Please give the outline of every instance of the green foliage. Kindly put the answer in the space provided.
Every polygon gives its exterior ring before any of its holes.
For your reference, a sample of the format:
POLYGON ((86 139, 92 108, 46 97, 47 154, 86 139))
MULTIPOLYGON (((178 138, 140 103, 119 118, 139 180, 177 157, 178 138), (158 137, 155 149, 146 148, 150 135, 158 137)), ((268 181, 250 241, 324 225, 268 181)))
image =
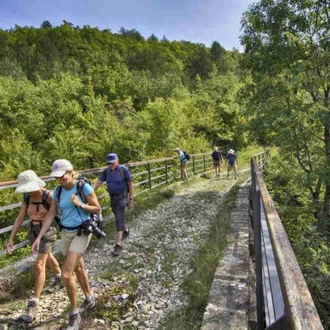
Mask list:
POLYGON ((291 159, 287 159, 279 153, 267 164, 266 169, 265 176, 267 187, 276 205, 276 207, 289 238, 292 243, 298 262, 301 268, 316 305, 325 329, 330 329, 330 320, 328 310, 328 303, 330 279, 329 236, 327 232, 323 232, 317 227, 316 210, 317 208, 309 196, 309 191, 305 184, 303 172, 293 157, 291 159))
POLYGON ((281 147, 281 152, 296 159, 304 173, 303 177, 317 210, 318 225, 325 228, 329 228, 330 210, 330 151, 329 88, 328 79, 330 71, 327 62, 330 56, 329 47, 329 6, 321 1, 302 1, 291 0, 278 2, 268 1, 261 1, 251 6, 244 16, 242 41, 246 48, 245 64, 247 68, 251 69, 252 79, 246 87, 245 94, 249 96, 248 109, 247 113, 252 119, 251 127, 260 142, 271 144, 281 147))
POLYGON ((238 67, 240 58, 223 49, 216 41, 210 49, 202 45, 183 41, 177 42, 160 41, 152 35, 146 42, 138 31, 121 28, 119 34, 86 26, 80 28, 65 20, 61 26, 53 26, 45 20, 39 28, 17 26, 9 31, 0 30, 0 113, 2 120, 0 124, 0 171, 0 180, 12 180, 23 170, 31 168, 41 175, 48 174, 50 165, 57 158, 69 158, 77 169, 102 165, 105 154, 116 150, 122 162, 135 161, 152 157, 173 155, 173 147, 179 146, 193 153, 205 151, 215 142, 232 141, 235 146, 247 139, 238 128, 242 120, 241 108, 237 100, 237 95, 241 86, 235 69, 229 66, 220 70, 220 62, 227 55, 232 57, 238 67), (202 78, 196 87, 194 81, 202 78))

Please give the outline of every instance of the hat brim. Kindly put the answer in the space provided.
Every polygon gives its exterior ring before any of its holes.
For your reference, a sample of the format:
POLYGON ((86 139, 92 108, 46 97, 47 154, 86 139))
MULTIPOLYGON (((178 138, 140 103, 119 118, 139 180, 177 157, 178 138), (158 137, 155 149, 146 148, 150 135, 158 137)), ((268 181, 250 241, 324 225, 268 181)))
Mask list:
POLYGON ((58 171, 54 171, 50 173, 50 176, 55 177, 61 177, 68 171, 65 171, 61 170, 63 171, 56 170, 58 171))
POLYGON ((26 193, 30 192, 39 191, 40 188, 45 186, 46 185, 44 181, 40 179, 37 181, 29 182, 24 184, 18 185, 15 190, 16 193, 26 193))
POLYGON ((116 162, 117 160, 118 159, 115 160, 106 162, 106 164, 112 164, 116 162))

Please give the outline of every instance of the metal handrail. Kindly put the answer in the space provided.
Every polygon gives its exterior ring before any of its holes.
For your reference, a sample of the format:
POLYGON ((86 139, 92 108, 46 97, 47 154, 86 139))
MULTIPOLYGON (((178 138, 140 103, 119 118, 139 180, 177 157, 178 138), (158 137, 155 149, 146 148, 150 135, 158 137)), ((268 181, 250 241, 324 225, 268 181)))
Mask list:
POLYGON ((293 250, 276 209, 262 177, 262 173, 265 163, 265 159, 269 156, 267 152, 256 155, 251 158, 252 199, 253 209, 254 244, 255 248, 256 260, 257 302, 258 329, 281 330, 291 329, 312 330, 312 329, 319 330, 324 329, 305 280, 300 268, 293 250), (269 243, 264 244, 266 231, 262 223, 264 217, 269 235, 269 243), (269 263, 274 256, 274 264, 276 269, 269 268, 269 263), (277 282, 279 290, 276 289, 277 282))
MULTIPOLYGON (((134 180, 135 191, 134 195, 136 196, 148 190, 157 188, 161 186, 169 184, 176 180, 181 178, 180 159, 179 157, 171 157, 167 158, 164 158, 138 162, 123 164, 129 168, 133 176, 134 180)), ((205 161, 205 155, 210 155, 210 153, 204 154, 195 154, 191 155, 191 159, 188 163, 188 170, 196 174, 203 172, 203 170, 196 171, 192 164, 196 162, 201 162, 204 170, 210 170, 209 162, 205 161)), ((79 173, 87 177, 90 175, 95 175, 100 173, 104 170, 104 166, 100 168, 88 169, 77 171, 79 173)), ((18 181, 12 181, 0 182, 0 194, 3 190, 16 188, 18 181)), ((21 205, 21 202, 0 206, 0 213, 7 211, 18 209, 21 205)), ((0 235, 10 232, 14 226, 10 225, 0 229, 0 235)), ((13 247, 14 250, 27 245, 30 241, 27 240, 20 242, 13 247)), ((49 182, 55 181, 55 178, 48 176, 40 176, 44 181, 49 182)), ((102 199, 108 196, 108 194, 100 194, 97 198, 102 199)), ((28 219, 21 224, 25 226, 29 224, 28 219)), ((103 206, 101 210, 106 210, 110 208, 109 206, 103 206)), ((5 254, 4 250, 0 251, 0 256, 5 254)))

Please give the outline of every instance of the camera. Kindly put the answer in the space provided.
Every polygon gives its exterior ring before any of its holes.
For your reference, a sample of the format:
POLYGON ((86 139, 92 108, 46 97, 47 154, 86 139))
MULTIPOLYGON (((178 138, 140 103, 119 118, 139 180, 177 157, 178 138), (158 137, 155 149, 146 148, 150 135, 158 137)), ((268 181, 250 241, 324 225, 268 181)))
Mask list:
POLYGON ((95 215, 97 214, 94 214, 92 219, 89 219, 82 224, 82 230, 85 235, 90 235, 88 234, 93 233, 98 239, 103 238, 107 235, 102 231, 102 229, 103 219, 101 214, 95 215))

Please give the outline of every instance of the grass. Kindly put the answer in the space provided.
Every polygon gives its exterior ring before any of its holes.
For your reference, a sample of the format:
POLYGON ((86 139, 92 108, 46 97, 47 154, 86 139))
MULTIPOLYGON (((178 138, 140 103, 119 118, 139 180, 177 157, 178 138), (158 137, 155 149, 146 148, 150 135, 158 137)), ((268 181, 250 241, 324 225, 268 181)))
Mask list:
POLYGON ((242 169, 250 166, 250 160, 252 156, 261 152, 265 151, 265 148, 255 145, 251 145, 253 146, 249 146, 243 150, 238 152, 238 159, 239 169, 242 169))
MULTIPOLYGON (((197 254, 192 258, 190 267, 194 270, 185 280, 183 284, 183 288, 188 301, 187 305, 178 311, 173 312, 168 315, 163 323, 159 328, 163 330, 171 330, 176 329, 185 330, 200 329, 202 322, 205 309, 208 301, 209 293, 214 277, 214 273, 226 245, 226 239, 229 229, 230 215, 234 208, 236 198, 239 188, 237 183, 229 192, 225 198, 213 223, 210 229, 208 238, 197 254)), ((243 180, 242 178, 239 182, 243 180)))

